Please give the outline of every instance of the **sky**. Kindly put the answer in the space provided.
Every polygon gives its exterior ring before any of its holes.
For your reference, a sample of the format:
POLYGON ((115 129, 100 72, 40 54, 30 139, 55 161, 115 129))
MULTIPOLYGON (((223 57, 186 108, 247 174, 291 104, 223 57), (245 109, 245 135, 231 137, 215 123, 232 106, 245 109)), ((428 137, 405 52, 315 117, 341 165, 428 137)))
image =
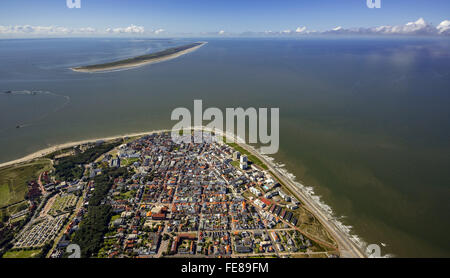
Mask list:
POLYGON ((370 28, 380 26, 400 26, 410 22, 415 22, 421 18, 435 27, 450 18, 450 0, 381 0, 381 8, 368 8, 365 0, 202 0, 81 0, 81 8, 68 8, 65 0, 1 0, 0 5, 0 35, 19 33, 32 35, 37 29, 40 34, 52 32, 56 33, 61 32, 92 34, 106 33, 113 34, 180 34, 223 33, 264 32, 271 31, 276 32, 302 30, 325 32, 340 26, 344 30, 352 28, 370 28), (58 29, 44 29, 51 26, 58 29))

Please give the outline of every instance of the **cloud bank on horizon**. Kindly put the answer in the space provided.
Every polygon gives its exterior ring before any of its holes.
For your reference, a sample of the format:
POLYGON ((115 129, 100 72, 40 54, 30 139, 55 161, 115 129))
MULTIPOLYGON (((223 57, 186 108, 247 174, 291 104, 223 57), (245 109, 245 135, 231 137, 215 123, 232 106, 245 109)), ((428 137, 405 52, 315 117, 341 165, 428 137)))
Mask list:
POLYGON ((345 29, 341 27, 337 27, 329 31, 324 32, 326 33, 337 34, 373 34, 392 35, 390 34, 399 35, 450 35, 450 21, 446 20, 442 21, 436 28, 431 24, 427 22, 422 18, 420 18, 414 22, 409 22, 404 25, 390 26, 389 25, 370 28, 361 28, 345 29))
POLYGON ((346 29, 340 26, 335 27, 329 30, 323 31, 321 32, 312 30, 308 30, 306 26, 301 26, 294 30, 287 30, 279 32, 275 32, 267 31, 266 34, 333 34, 340 35, 338 34, 355 35, 433 35, 441 35, 445 36, 450 35, 450 20, 444 20, 436 27, 426 21, 422 18, 420 18, 416 21, 407 23, 403 25, 390 26, 390 25, 381 26, 369 28, 350 28, 346 29))
MULTIPOLYGON (((257 32, 231 33, 221 30, 217 32, 192 34, 190 35, 229 36, 246 36, 259 35, 263 36, 290 35, 407 35, 430 36, 450 36, 450 20, 444 20, 439 25, 435 26, 430 23, 426 22, 423 18, 419 18, 417 21, 409 22, 403 25, 397 25, 393 26, 387 25, 369 28, 345 28, 338 26, 326 31, 318 31, 310 30, 305 26, 300 26, 293 30, 273 31, 257 32)), ((169 33, 165 30, 161 28, 154 30, 146 31, 144 27, 131 24, 127 27, 106 28, 105 30, 99 30, 93 27, 77 28, 72 28, 57 26, 38 26, 26 25, 6 26, 0 25, 0 36, 26 36, 32 37, 35 36, 74 36, 83 35, 87 36, 104 35, 122 35, 126 34, 137 35, 180 35, 175 32, 169 33)))
POLYGON ((137 34, 144 33, 145 29, 145 28, 141 26, 131 25, 130 26, 123 28, 107 28, 106 31, 108 33, 117 33, 115 34, 126 33, 137 34))
POLYGON ((103 31, 95 28, 90 27, 80 28, 72 28, 56 26, 37 26, 27 25, 5 26, 0 25, 0 35, 12 35, 47 36, 60 36, 83 35, 88 35, 129 34, 153 34, 157 35, 162 34, 166 31, 162 29, 147 31, 146 32, 144 27, 131 24, 131 25, 127 27, 107 28, 103 31))

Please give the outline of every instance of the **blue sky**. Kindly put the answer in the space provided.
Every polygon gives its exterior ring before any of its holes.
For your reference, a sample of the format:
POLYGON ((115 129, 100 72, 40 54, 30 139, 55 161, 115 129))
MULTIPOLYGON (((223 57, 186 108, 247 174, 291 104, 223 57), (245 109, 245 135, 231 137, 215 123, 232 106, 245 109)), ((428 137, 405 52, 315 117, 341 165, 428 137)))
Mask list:
POLYGON ((143 27, 147 30, 163 29, 171 33, 192 33, 225 31, 238 33, 248 31, 262 32, 267 31, 295 30, 298 26, 307 26, 309 30, 325 31, 338 26, 345 28, 356 27, 370 27, 384 25, 400 25, 422 18, 436 26, 444 20, 450 19, 450 0, 381 0, 382 5, 381 9, 368 9, 364 0, 225 0, 81 0, 82 9, 69 9, 66 5, 66 0, 1 0, 0 5, 0 26, 30 25, 37 26, 62 26, 70 28, 92 27, 101 30, 108 28, 128 27, 132 24, 143 27))

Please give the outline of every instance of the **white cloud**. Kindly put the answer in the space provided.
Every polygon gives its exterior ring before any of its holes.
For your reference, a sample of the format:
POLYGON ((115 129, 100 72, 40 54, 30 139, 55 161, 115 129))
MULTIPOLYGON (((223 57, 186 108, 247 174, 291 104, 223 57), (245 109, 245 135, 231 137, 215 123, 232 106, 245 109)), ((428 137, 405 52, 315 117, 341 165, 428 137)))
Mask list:
POLYGON ((417 21, 413 22, 408 22, 408 23, 404 25, 390 26, 382 26, 374 28, 372 28, 373 33, 390 34, 432 34, 436 32, 436 29, 430 24, 426 22, 423 18, 419 18, 417 21))
MULTIPOLYGON (((232 33, 221 30, 217 32, 199 33, 203 35, 223 35, 230 36, 234 35, 247 36, 297 36, 318 34, 333 34, 338 35, 342 34, 355 35, 431 35, 450 36, 450 20, 445 20, 435 27, 430 23, 426 22, 422 17, 417 20, 401 25, 387 25, 368 28, 344 28, 340 26, 324 31, 314 31, 308 30, 307 26, 300 26, 295 29, 291 30, 256 32, 249 31, 242 33, 232 33)), ((0 25, 0 36, 9 37, 28 37, 51 36, 75 36, 80 35, 89 36, 115 34, 113 35, 130 34, 138 34, 159 35, 167 32, 163 29, 156 29, 146 32, 144 27, 133 24, 127 27, 110 28, 99 30, 92 27, 75 28, 71 28, 60 26, 40 26, 24 25, 6 26, 0 25)))
POLYGON ((417 20, 402 25, 388 26, 381 26, 369 28, 345 28, 341 26, 338 26, 328 30, 322 31, 316 31, 310 30, 305 26, 300 26, 295 29, 295 31, 288 30, 280 31, 251 32, 248 32, 254 36, 260 35, 265 36, 284 36, 307 35, 318 35, 323 34, 346 35, 450 35, 450 20, 443 21, 436 27, 425 21, 422 17, 417 20))
POLYGON ((129 26, 124 28, 107 28, 106 31, 108 33, 114 33, 118 34, 125 33, 130 33, 135 34, 144 33, 145 30, 143 26, 137 26, 132 24, 132 25, 129 26))
POLYGON ((307 27, 306 26, 302 26, 300 27, 296 27, 298 28, 294 31, 297 33, 305 33, 307 29, 307 27))
POLYGON ((448 35, 450 35, 450 20, 444 20, 436 27, 438 31, 439 34, 448 35))
POLYGON ((95 33, 97 30, 91 27, 77 28, 74 29, 65 27, 57 26, 37 26, 27 25, 5 26, 0 26, 0 35, 65 35, 74 34, 95 33))
POLYGON ((1 26, 0 29, 0 33, 5 34, 49 34, 62 33, 62 34, 66 33, 70 33, 70 31, 66 28, 62 27, 48 26, 41 26, 21 25, 18 25, 14 26, 1 26))
POLYGON ((98 31, 94 28, 90 27, 85 27, 87 28, 80 28, 79 31, 83 33, 95 33, 98 31))
POLYGON ((435 27, 431 24, 427 22, 422 18, 417 19, 419 20, 413 22, 409 22, 403 25, 388 26, 381 26, 369 28, 354 28, 346 29, 339 26, 323 33, 328 34, 369 34, 392 35, 426 35, 447 34, 450 27, 448 21, 444 21, 437 27, 435 27))

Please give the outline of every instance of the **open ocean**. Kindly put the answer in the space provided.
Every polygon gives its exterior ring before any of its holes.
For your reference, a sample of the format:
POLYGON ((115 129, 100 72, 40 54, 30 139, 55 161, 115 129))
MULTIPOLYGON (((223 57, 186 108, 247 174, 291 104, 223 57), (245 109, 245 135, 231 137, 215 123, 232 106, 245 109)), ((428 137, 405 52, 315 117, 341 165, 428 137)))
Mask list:
POLYGON ((178 107, 188 107, 192 112, 194 99, 203 99, 203 107, 280 107, 280 150, 273 158, 279 162, 303 184, 310 187, 333 211, 336 217, 364 242, 381 245, 381 253, 404 257, 450 256, 450 79, 450 39, 373 38, 235 39, 205 39, 209 43, 196 51, 173 60, 129 70, 96 74, 72 72, 69 67, 105 62, 144 54, 195 41, 191 39, 103 39, 32 39, 0 40, 0 162, 12 160, 52 145, 71 141, 172 127, 176 123, 170 120, 171 111, 178 107))

